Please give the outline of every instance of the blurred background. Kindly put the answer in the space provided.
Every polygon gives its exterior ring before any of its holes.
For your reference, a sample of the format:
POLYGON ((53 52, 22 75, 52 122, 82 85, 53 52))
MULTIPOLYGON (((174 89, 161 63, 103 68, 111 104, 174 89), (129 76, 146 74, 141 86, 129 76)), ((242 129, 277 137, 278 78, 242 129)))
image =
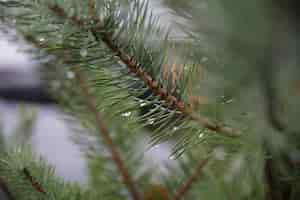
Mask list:
MULTIPOLYGON (((81 157, 78 147, 72 144, 69 139, 69 135, 70 133, 59 112, 58 108, 54 105, 40 105, 36 104, 26 105, 12 100, 4 99, 0 99, 0 119, 4 135, 6 140, 14 140, 12 136, 18 132, 21 136, 26 126, 32 126, 32 137, 29 142, 33 144, 35 150, 47 159, 52 164, 56 166, 57 172, 59 175, 63 175, 66 179, 73 181, 84 181, 85 167, 83 159, 81 157), (20 130, 16 130, 16 126, 22 129, 20 130)), ((9 41, 7 36, 1 33, 0 46, 0 91, 6 89, 30 87, 41 87, 39 77, 37 72, 39 67, 34 64, 28 56, 20 51, 20 46, 13 41, 9 41)))

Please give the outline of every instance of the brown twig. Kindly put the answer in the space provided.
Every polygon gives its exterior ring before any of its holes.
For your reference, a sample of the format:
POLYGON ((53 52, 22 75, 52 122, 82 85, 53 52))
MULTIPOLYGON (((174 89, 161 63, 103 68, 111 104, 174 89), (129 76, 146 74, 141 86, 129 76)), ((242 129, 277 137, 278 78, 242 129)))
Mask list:
POLYGON ((9 200, 15 200, 14 196, 13 196, 4 180, 1 178, 0 179, 0 188, 6 196, 8 199, 9 200))
POLYGON ((173 200, 179 200, 183 199, 183 198, 188 192, 200 177, 202 174, 204 166, 205 167, 209 160, 209 158, 205 158, 207 159, 200 161, 194 172, 189 178, 183 186, 178 189, 176 194, 175 195, 172 199, 173 200))
POLYGON ((74 70, 75 76, 79 84, 79 86, 85 98, 89 111, 92 112, 95 117, 96 123, 97 128, 109 150, 111 154, 112 159, 115 163, 121 175, 125 185, 126 185, 131 195, 134 200, 141 200, 140 195, 138 191, 136 189, 133 181, 130 176, 127 168, 126 168, 124 163, 121 157, 114 144, 112 139, 109 134, 109 132, 100 114, 97 109, 95 100, 94 98, 86 86, 85 81, 83 77, 78 70, 74 70))
POLYGON ((41 184, 36 181, 27 168, 23 168, 23 172, 26 177, 29 181, 34 189, 39 192, 46 195, 46 190, 45 192, 44 188, 40 185, 41 184))
MULTIPOLYGON (((210 130, 218 133, 222 133, 227 136, 234 137, 241 135, 241 131, 224 125, 211 120, 205 117, 199 115, 195 115, 191 109, 184 102, 180 100, 174 95, 170 94, 169 95, 165 88, 155 80, 146 72, 141 68, 139 63, 131 56, 127 55, 118 48, 113 42, 111 36, 102 31, 102 40, 113 53, 116 56, 127 66, 130 72, 134 74, 142 80, 143 80, 148 87, 152 92, 154 94, 162 99, 175 109, 181 112, 187 117, 191 118, 190 119, 199 123, 206 128, 210 130)), ((68 16, 64 9, 56 5, 52 5, 48 7, 55 13, 59 16, 63 18, 70 19, 74 23, 81 27, 84 27, 84 21, 80 19, 75 16, 69 17, 68 16)), ((103 29, 102 23, 98 20, 93 17, 94 22, 98 25, 89 30, 96 35, 99 31, 99 29, 103 29)))

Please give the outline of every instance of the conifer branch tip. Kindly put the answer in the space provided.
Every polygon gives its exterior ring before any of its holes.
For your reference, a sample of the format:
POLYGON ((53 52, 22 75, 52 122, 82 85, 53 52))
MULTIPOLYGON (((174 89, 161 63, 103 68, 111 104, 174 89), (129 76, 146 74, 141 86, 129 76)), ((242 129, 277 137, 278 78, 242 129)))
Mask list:
MULTIPOLYGON (((224 125, 216 123, 209 119, 199 115, 195 115, 184 102, 180 100, 175 96, 167 92, 160 83, 159 83, 146 72, 141 66, 141 64, 136 61, 133 56, 127 55, 118 48, 113 42, 110 35, 102 31, 102 40, 113 53, 127 66, 129 71, 134 74, 142 80, 154 94, 167 102, 168 106, 169 106, 183 113, 182 114, 201 125, 210 130, 231 137, 236 137, 241 135, 241 131, 224 125)), ((75 16, 69 17, 63 9, 57 5, 53 5, 48 7, 59 16, 70 20, 78 26, 83 27, 85 23, 80 19, 75 16)), ((103 28, 102 23, 95 16, 91 16, 97 26, 91 28, 91 32, 96 36, 98 31, 103 28)), ((93 0, 90 0, 90 12, 94 13, 95 11, 91 8, 94 8, 93 0)))

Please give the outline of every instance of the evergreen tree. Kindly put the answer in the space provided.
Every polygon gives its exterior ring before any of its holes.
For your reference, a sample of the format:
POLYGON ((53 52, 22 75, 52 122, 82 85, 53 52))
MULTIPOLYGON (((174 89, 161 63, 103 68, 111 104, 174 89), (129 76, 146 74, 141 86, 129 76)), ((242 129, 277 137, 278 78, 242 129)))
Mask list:
POLYGON ((75 140, 84 150, 89 168, 89 182, 87 186, 66 183, 54 175, 54 170, 41 159, 36 157, 26 146, 2 153, 0 161, 0 186, 8 199, 58 199, 103 199, 107 200, 128 199, 138 200, 225 199, 297 199, 299 192, 299 139, 297 117, 299 113, 297 89, 291 91, 295 98, 285 98, 287 88, 296 88, 288 80, 297 80, 293 74, 297 69, 296 64, 291 62, 285 76, 278 78, 279 63, 274 59, 276 47, 271 36, 279 15, 287 17, 281 20, 291 27, 295 27, 287 23, 298 16, 286 14, 290 6, 282 8, 270 0, 257 0, 240 3, 233 1, 192 1, 183 3, 176 1, 180 8, 174 7, 174 14, 182 16, 185 20, 184 28, 187 36, 183 41, 172 40, 172 31, 158 26, 159 19, 152 14, 146 1, 126 0, 5 0, 0 2, 0 18, 3 24, 15 28, 32 46, 28 51, 42 66, 42 71, 52 96, 67 114, 70 125, 76 130, 75 140), (145 169, 142 153, 134 146, 139 140, 141 131, 151 134, 149 145, 154 146, 167 141, 174 142, 171 158, 178 161, 179 169, 168 168, 169 174, 153 180, 153 170, 145 169), (267 105, 263 107, 257 84, 261 86, 267 105), (78 128, 78 119, 88 131, 78 128), (283 80, 284 84, 275 84, 274 78, 283 80), (266 107, 267 121, 261 110, 266 107), (284 104, 284 111, 278 110, 278 105, 284 104))

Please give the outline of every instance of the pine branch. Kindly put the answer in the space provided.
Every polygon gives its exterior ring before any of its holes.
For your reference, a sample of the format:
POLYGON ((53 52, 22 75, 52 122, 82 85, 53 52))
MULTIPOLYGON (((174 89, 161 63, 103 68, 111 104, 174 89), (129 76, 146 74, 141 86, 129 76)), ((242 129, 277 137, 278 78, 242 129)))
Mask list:
POLYGON ((42 159, 35 156, 28 147, 19 148, 9 151, 1 155, 0 162, 0 187, 4 188, 8 200, 13 200, 17 199, 28 200, 55 199, 59 200, 64 199, 87 199, 91 200, 93 196, 91 191, 82 188, 77 184, 70 184, 65 182, 60 178, 56 177, 52 166, 50 166, 42 159), (30 166, 30 172, 28 171, 30 166))
MULTIPOLYGON (((159 97, 163 100, 170 106, 174 109, 179 111, 185 116, 198 123, 208 129, 215 132, 225 134, 226 136, 235 137, 241 135, 241 131, 213 121, 205 117, 194 114, 184 102, 180 100, 174 95, 170 94, 164 89, 162 85, 158 83, 155 79, 142 69, 142 64, 138 63, 138 61, 134 59, 134 57, 126 54, 114 44, 109 34, 105 32, 102 32, 102 40, 113 53, 116 56, 125 64, 130 72, 135 75, 147 85, 154 95, 159 97)), ((85 22, 75 16, 69 17, 68 16, 64 9, 56 5, 49 5, 49 9, 50 9, 55 13, 62 18, 71 20, 72 22, 80 27, 84 28, 85 22)), ((94 22, 98 25, 91 28, 90 32, 91 31, 98 40, 97 34, 103 27, 101 22, 97 18, 93 17, 94 22)), ((92 6, 90 2, 90 9, 92 6)))
POLYGON ((12 194, 8 188, 8 187, 4 180, 1 179, 1 176, 0 179, 0 188, 4 193, 8 199, 9 200, 15 200, 15 199, 12 194))
POLYGON ((195 183, 196 183, 201 176, 203 171, 204 166, 205 167, 209 160, 209 158, 205 158, 207 159, 200 161, 194 172, 189 178, 183 186, 178 189, 176 194, 175 195, 172 200, 179 200, 183 199, 186 194, 187 194, 194 184, 195 183))
POLYGON ((96 122, 97 128, 99 132, 104 140, 111 154, 112 158, 116 165, 123 179, 124 183, 128 189, 131 195, 134 200, 138 200, 140 199, 140 195, 138 191, 137 191, 133 181, 130 176, 127 168, 126 168, 124 163, 119 153, 114 144, 112 139, 109 134, 109 132, 104 122, 103 121, 101 116, 97 109, 96 105, 95 100, 89 91, 85 84, 85 81, 83 77, 80 73, 80 72, 75 70, 75 77, 79 84, 79 86, 86 100, 87 105, 89 110, 94 114, 96 122))

